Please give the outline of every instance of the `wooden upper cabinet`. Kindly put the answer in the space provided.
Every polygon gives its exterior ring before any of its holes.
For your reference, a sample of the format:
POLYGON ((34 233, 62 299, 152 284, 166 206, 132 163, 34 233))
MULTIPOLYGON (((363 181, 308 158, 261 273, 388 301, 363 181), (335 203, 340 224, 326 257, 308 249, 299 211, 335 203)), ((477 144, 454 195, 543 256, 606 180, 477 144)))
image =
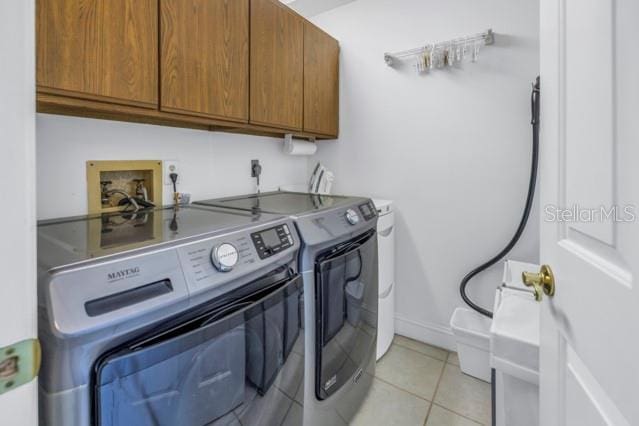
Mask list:
POLYGON ((158 98, 158 19, 157 0, 37 0, 37 83, 39 91, 73 97, 146 107, 157 108, 158 98))
POLYGON ((277 0, 36 0, 37 110, 43 112, 192 127, 200 129, 227 129, 231 131, 280 136, 290 132, 299 137, 330 139, 338 135, 339 47, 336 41, 277 0))
POLYGON ((339 45, 337 41, 310 23, 306 23, 304 35, 304 131, 337 137, 338 133, 339 117, 339 45))
POLYGON ((249 0, 160 0, 161 12, 161 110, 172 112, 248 122, 249 80, 249 0))
POLYGON ((303 126, 303 56, 304 22, 299 16, 277 1, 271 0, 251 0, 250 95, 250 119, 251 123, 293 130, 301 130, 303 126))

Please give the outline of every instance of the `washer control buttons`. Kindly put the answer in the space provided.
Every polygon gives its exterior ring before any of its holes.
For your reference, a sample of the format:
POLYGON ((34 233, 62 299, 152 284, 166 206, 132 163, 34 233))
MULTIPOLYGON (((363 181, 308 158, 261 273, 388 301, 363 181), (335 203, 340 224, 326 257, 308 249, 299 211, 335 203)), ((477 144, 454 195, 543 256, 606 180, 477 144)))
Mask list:
POLYGON ((359 209, 363 216, 366 221, 372 220, 373 219, 377 216, 377 212, 374 206, 370 201, 359 206, 359 209))
POLYGON ((359 223, 360 219, 359 215, 357 213, 354 209, 348 209, 346 212, 345 216, 347 221, 350 225, 355 225, 359 223))
POLYGON ((288 226, 286 224, 259 231, 252 234, 250 234, 260 259, 264 259, 276 254, 293 246, 294 242, 288 226))
POLYGON ((238 262, 239 258, 239 253, 235 246, 229 243, 224 243, 212 249, 211 255, 211 259, 213 264, 219 272, 229 272, 235 267, 238 262))

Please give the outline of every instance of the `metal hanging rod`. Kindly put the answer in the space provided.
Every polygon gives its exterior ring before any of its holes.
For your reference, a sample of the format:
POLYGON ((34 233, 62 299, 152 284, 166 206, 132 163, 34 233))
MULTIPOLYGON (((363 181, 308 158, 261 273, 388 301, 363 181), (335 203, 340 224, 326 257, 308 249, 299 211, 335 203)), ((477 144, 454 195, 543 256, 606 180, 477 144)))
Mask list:
MULTIPOLYGON (((475 48, 473 55, 473 60, 476 60, 478 49, 478 43, 485 45, 490 45, 494 43, 494 33, 492 29, 488 29, 487 31, 468 36, 430 44, 420 47, 398 52, 384 54, 384 60, 388 66, 393 66, 395 61, 410 57, 421 56, 427 54, 429 59, 431 55, 437 55, 445 65, 450 65, 456 61, 458 62, 462 59, 459 50, 456 55, 451 55, 451 50, 463 46, 469 46, 475 48)), ((424 65, 428 68, 428 63, 424 65)))

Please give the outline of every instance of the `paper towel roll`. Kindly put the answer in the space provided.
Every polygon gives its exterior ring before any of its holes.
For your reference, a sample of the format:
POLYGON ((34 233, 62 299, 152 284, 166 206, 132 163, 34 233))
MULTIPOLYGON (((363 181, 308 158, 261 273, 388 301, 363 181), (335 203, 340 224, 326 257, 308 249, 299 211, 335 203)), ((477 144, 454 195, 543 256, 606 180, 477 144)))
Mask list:
POLYGON ((304 156, 309 156, 315 154, 317 150, 316 144, 311 142, 294 140, 290 139, 285 141, 284 146, 284 153, 289 155, 304 156))

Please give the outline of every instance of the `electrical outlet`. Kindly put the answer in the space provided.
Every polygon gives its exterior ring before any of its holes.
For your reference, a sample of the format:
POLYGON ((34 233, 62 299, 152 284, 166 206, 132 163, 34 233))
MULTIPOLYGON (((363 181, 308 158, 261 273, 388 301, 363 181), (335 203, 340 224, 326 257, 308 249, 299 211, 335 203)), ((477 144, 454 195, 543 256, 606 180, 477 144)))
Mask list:
POLYGON ((170 178, 170 173, 178 173, 178 178, 177 183, 179 184, 181 181, 181 177, 179 169, 179 162, 175 160, 163 160, 163 165, 164 185, 172 185, 172 182, 170 178))
POLYGON ((255 178, 259 178, 260 174, 261 176, 262 168, 259 159, 254 159, 256 160, 251 160, 251 177, 255 178))

